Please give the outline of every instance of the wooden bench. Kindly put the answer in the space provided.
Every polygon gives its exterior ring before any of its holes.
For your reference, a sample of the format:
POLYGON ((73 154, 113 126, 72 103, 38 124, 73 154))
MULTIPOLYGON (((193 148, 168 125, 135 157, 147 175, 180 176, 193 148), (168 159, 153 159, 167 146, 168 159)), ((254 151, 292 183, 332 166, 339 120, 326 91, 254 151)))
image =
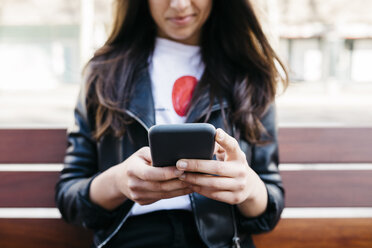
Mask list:
MULTIPOLYGON (((281 220, 273 232, 253 236, 258 248, 303 247, 334 247, 343 248, 372 247, 372 128, 281 128, 279 132, 281 171, 286 192, 286 207, 281 220)), ((54 198, 54 187, 59 175, 66 145, 65 129, 1 129, 0 137, 0 247, 9 248, 32 247, 90 247, 92 234, 88 231, 64 223, 55 207, 54 198)))

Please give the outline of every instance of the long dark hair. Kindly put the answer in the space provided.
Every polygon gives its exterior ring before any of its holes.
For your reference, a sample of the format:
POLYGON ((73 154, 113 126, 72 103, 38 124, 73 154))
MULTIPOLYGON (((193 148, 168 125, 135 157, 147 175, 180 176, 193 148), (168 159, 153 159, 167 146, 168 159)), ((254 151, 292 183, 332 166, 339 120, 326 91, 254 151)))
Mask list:
MULTIPOLYGON (((224 116, 234 123, 239 135, 244 136, 250 143, 257 143, 260 139, 264 129, 260 119, 274 99, 277 91, 278 81, 287 86, 287 71, 272 48, 264 34, 250 2, 246 0, 223 1, 215 0, 210 15, 203 27, 200 42, 202 60, 205 65, 205 71, 193 95, 190 108, 191 111, 201 98, 205 97, 206 88, 210 99, 210 104, 203 114, 205 122, 209 119, 211 112, 211 106, 215 99, 221 101, 223 95, 229 99, 230 107, 229 114, 224 116)), ((116 0, 114 24, 111 34, 103 47, 98 50, 88 64, 89 70, 87 84, 90 94, 87 99, 88 106, 95 106, 95 137, 98 139, 108 132, 118 136, 122 135, 131 119, 126 113, 126 103, 131 96, 136 75, 148 66, 148 59, 154 48, 157 27, 151 16, 148 5, 146 0, 116 0), (118 75, 124 80, 117 82, 118 75)))

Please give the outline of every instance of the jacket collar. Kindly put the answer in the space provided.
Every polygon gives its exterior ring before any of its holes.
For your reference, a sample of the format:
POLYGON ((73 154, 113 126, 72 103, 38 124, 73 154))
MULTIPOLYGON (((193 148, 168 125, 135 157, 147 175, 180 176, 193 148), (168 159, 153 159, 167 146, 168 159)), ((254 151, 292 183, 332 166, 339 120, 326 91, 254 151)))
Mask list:
POLYGON ((156 124, 155 123, 155 115, 154 102, 152 93, 152 89, 150 76, 148 70, 143 70, 139 75, 139 77, 135 80, 133 93, 128 105, 127 112, 130 116, 140 123, 147 129, 156 124))

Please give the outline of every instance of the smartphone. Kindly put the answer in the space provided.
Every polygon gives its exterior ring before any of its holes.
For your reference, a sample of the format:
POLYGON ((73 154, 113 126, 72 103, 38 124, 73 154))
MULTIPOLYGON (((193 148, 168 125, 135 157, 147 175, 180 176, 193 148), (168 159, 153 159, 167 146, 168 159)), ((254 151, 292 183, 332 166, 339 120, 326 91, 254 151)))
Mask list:
POLYGON ((216 129, 213 125, 205 123, 186 123, 184 124, 168 124, 156 125, 150 128, 148 135, 153 165, 157 167, 174 166, 179 159, 201 159, 212 160, 214 151, 216 129))

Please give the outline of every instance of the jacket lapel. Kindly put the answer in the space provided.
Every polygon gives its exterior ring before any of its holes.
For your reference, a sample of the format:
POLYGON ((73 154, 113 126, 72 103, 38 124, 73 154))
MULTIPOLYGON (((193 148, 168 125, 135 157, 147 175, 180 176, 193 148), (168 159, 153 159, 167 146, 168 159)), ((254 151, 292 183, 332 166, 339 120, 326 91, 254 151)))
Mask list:
POLYGON ((155 117, 154 102, 152 92, 151 81, 150 76, 147 69, 142 71, 134 84, 134 91, 132 96, 129 102, 127 110, 128 114, 134 118, 143 125, 147 129, 156 124, 155 123, 155 117))

